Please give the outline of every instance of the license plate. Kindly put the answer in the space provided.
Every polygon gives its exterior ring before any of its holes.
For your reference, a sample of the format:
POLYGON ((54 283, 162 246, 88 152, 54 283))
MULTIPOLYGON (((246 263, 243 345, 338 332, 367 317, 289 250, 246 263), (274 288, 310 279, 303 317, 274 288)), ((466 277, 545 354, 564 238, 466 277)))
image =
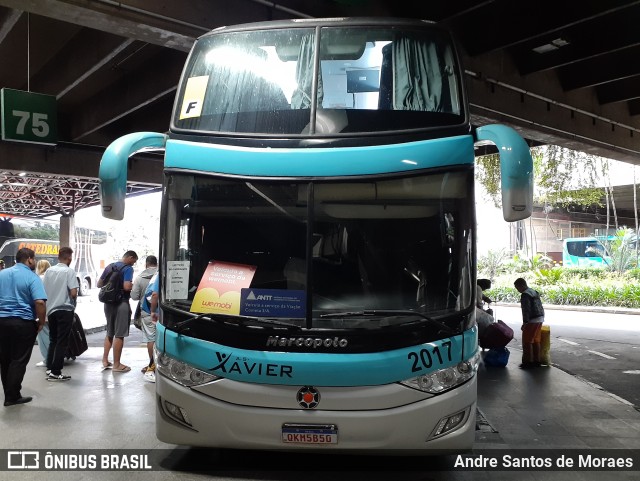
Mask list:
POLYGON ((282 427, 282 442, 292 444, 338 444, 338 430, 336 425, 313 425, 291 424, 284 424, 282 427))

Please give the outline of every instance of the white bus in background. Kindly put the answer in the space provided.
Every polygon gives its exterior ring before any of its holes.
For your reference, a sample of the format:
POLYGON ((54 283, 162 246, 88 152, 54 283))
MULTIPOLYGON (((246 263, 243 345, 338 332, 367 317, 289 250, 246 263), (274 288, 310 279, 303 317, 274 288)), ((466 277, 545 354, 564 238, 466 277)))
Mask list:
MULTIPOLYGON (((52 265, 56 265, 59 247, 59 224, 54 221, 12 218, 0 220, 0 259, 4 260, 6 268, 15 265, 15 257, 18 250, 25 247, 34 250, 37 260, 45 259, 52 265)), ((73 261, 71 266, 76 272, 79 285, 79 295, 88 295, 90 289, 96 286, 97 271, 104 267, 105 262, 98 259, 94 256, 95 247, 106 244, 107 232, 81 227, 75 227, 75 241, 73 261)))

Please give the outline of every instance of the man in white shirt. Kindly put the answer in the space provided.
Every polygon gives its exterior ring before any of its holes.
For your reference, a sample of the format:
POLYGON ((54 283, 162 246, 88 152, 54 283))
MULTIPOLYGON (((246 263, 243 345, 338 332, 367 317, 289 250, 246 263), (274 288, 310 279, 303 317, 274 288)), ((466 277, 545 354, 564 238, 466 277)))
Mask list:
POLYGON ((58 258, 59 263, 46 271, 43 279, 43 283, 49 300, 47 312, 50 334, 50 343, 46 363, 48 370, 47 381, 68 381, 72 377, 62 374, 65 355, 67 351, 69 338, 74 318, 74 313, 79 284, 75 272, 70 266, 73 254, 73 250, 69 247, 63 247, 59 249, 58 258))
POLYGON ((151 314, 142 309, 143 297, 152 277, 157 273, 157 260, 156 256, 150 255, 146 259, 146 269, 138 275, 134 281, 131 293, 131 299, 136 300, 140 300, 134 315, 139 316, 141 324, 140 328, 142 332, 142 341, 146 342, 149 358, 149 364, 142 369, 142 373, 145 374, 145 380, 151 382, 155 382, 155 367, 153 350, 156 338, 156 323, 151 318, 151 314))

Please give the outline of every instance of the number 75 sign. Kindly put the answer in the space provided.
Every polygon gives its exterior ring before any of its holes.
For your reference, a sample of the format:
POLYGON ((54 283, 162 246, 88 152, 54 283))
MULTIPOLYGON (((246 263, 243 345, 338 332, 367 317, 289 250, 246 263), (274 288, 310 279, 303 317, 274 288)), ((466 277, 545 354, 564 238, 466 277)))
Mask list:
POLYGON ((56 100, 53 96, 5 88, 1 88, 0 93, 2 120, 1 136, 3 140, 54 145, 57 141, 57 115, 56 100))

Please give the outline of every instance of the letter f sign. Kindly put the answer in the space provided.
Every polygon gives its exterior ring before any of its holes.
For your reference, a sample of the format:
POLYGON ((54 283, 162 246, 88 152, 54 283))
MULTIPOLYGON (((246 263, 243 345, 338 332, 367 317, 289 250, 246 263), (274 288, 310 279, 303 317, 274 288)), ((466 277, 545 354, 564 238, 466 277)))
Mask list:
POLYGON ((180 115, 180 119, 192 118, 197 117, 201 115, 202 107, 202 100, 198 99, 193 100, 185 99, 182 106, 180 115))
POLYGON ((198 103, 199 102, 194 101, 190 101, 188 104, 185 112, 187 115, 191 113, 191 110, 196 108, 198 103))

